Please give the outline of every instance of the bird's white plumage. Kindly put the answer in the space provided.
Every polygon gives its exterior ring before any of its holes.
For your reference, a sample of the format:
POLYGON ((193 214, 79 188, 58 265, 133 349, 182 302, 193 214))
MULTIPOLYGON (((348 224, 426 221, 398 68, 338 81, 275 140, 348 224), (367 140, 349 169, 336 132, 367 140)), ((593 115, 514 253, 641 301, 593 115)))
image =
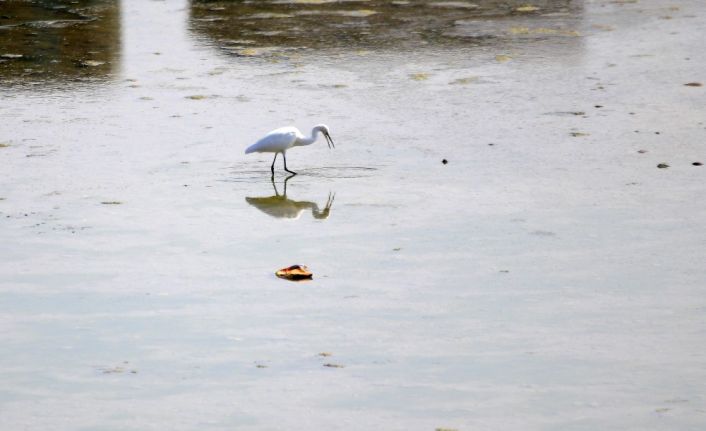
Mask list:
POLYGON ((297 140, 305 137, 301 133, 296 127, 283 127, 271 131, 262 138, 247 148, 245 152, 247 154, 255 152, 272 152, 276 153, 285 151, 293 146, 297 140))

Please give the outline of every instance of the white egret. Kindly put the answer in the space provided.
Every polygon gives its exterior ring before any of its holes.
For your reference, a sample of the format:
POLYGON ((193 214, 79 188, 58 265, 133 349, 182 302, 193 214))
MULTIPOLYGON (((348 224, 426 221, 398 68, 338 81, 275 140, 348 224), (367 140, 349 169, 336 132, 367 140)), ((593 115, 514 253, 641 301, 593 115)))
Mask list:
POLYGON ((329 148, 336 148, 331 137, 327 125, 320 124, 313 127, 310 137, 305 137, 296 127, 284 127, 273 130, 245 150, 245 154, 256 152, 267 153, 275 153, 271 167, 271 171, 274 176, 274 167, 277 156, 280 152, 283 156, 284 162, 284 170, 295 175, 296 172, 291 171, 287 168, 285 151, 296 146, 304 146, 313 144, 317 139, 319 132, 321 132, 327 141, 329 148))

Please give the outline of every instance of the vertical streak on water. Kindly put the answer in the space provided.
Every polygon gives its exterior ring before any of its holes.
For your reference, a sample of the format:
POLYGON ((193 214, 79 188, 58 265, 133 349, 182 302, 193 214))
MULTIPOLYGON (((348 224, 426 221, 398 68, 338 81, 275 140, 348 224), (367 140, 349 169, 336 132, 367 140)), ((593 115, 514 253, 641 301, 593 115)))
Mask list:
POLYGON ((133 0, 123 0, 123 21, 124 43, 123 50, 125 59, 123 72, 125 78, 145 78, 156 71, 166 69, 186 69, 190 71, 199 64, 199 59, 195 58, 195 53, 187 37, 186 29, 188 8, 186 0, 171 2, 145 2, 133 0))

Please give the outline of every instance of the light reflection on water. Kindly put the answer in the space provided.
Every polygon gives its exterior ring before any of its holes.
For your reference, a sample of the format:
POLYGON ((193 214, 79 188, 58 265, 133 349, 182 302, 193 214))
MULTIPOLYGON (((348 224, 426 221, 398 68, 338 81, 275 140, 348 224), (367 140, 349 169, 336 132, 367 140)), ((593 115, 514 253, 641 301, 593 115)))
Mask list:
POLYGON ((275 195, 272 196, 254 197, 246 197, 245 199, 248 204, 268 215, 276 218, 295 219, 299 218, 304 211, 310 211, 312 216, 317 219, 328 219, 335 197, 335 193, 329 193, 326 203, 320 207, 316 202, 308 201, 298 201, 287 197, 287 183, 294 175, 286 177, 283 183, 283 193, 280 194, 273 176, 271 180, 275 195))

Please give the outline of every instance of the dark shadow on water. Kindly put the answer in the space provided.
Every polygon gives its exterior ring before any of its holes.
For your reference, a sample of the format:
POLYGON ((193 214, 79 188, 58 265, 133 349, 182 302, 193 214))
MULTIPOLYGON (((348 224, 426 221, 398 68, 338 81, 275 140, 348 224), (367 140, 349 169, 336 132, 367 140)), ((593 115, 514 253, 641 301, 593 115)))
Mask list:
POLYGON ((405 1, 373 0, 361 2, 308 0, 232 1, 190 0, 190 29, 196 36, 232 55, 240 57, 283 56, 296 52, 358 48, 409 51, 431 48, 450 48, 493 44, 508 40, 564 38, 563 44, 577 43, 569 30, 579 21, 583 11, 583 0, 494 0, 448 1, 415 0, 405 1), (543 30, 535 32, 534 27, 542 24, 543 30))
POLYGON ((280 195, 274 177, 271 177, 271 182, 276 195, 263 197, 245 197, 247 203, 268 215, 276 218, 297 219, 305 211, 311 211, 312 216, 317 219, 324 219, 328 218, 335 198, 335 194, 330 193, 322 210, 317 203, 309 201, 296 201, 287 197, 287 182, 295 176, 292 175, 284 179, 283 186, 283 194, 280 195))
POLYGON ((5 0, 0 2, 0 87, 8 85, 31 85, 33 90, 40 90, 44 85, 101 82, 111 78, 119 66, 121 39, 120 2, 113 0, 83 0, 61 1, 37 0, 5 0))

